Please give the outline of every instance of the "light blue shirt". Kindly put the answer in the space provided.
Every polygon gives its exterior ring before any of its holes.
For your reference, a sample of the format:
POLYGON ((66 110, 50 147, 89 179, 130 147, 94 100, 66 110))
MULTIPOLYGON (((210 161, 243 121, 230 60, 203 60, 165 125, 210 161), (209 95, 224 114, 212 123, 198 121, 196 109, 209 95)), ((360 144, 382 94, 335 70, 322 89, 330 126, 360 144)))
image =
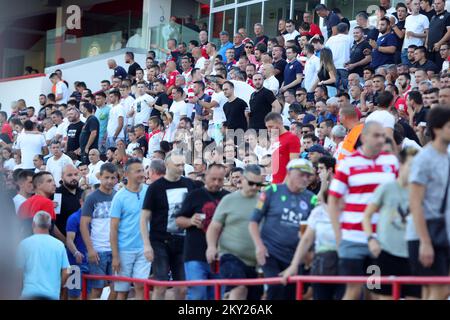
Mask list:
POLYGON ((17 265, 23 272, 23 283, 22 298, 45 297, 51 299, 58 300, 60 296, 61 280, 61 271, 69 267, 69 263, 65 247, 63 243, 57 239, 47 234, 35 234, 25 239, 20 243, 17 255, 17 265))
POLYGON ((224 44, 223 44, 218 52, 218 54, 220 54, 222 56, 224 64, 225 63, 227 63, 226 53, 227 49, 233 48, 234 47, 233 43, 229 42, 228 42, 224 44))
POLYGON ((109 115, 111 107, 110 105, 105 105, 105 106, 101 108, 97 108, 95 115, 99 121, 100 125, 99 132, 99 145, 101 144, 102 140, 102 139, 106 133, 109 117, 109 115))
POLYGON ((116 218, 120 219, 118 231, 118 247, 119 251, 135 251, 143 249, 143 243, 140 232, 140 216, 148 186, 147 185, 143 185, 138 193, 132 192, 124 187, 117 192, 113 199, 111 206, 111 218, 116 218))

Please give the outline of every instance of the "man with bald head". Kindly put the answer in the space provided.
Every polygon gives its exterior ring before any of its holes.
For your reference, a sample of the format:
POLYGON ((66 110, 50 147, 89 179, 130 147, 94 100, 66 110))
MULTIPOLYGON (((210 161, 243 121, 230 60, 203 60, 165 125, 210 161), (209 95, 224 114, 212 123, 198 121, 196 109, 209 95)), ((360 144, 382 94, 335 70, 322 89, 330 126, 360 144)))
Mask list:
POLYGON ((272 64, 264 64, 263 67, 265 80, 264 81, 263 86, 273 92, 275 96, 278 94, 279 88, 279 83, 276 77, 275 76, 275 70, 272 64))
MULTIPOLYGON (((338 249, 339 263, 338 271, 340 275, 359 276, 366 275, 367 266, 374 264, 369 248, 372 241, 377 241, 376 236, 367 237, 362 227, 362 223, 365 209, 372 197, 375 190, 380 183, 394 182, 398 174, 399 164, 396 155, 381 152, 386 141, 386 133, 382 124, 374 121, 365 122, 361 135, 362 146, 353 154, 340 161, 334 178, 330 185, 328 203, 329 213, 336 239, 338 249)), ((346 290, 343 300, 356 300, 360 298, 362 285, 358 284, 347 284, 346 290)), ((372 221, 372 228, 376 228, 377 215, 372 221)), ((382 275, 393 275, 384 273, 382 275)))
POLYGON ((87 181, 90 186, 93 186, 100 183, 99 179, 100 169, 100 168, 104 163, 100 158, 100 153, 98 149, 91 149, 89 152, 88 156, 90 164, 88 166, 88 181, 87 181))
POLYGON ((176 86, 176 79, 178 75, 180 75, 181 74, 177 71, 175 62, 171 61, 168 61, 166 65, 166 70, 167 82, 166 89, 167 95, 171 96, 172 89, 176 86))
POLYGON ((117 63, 114 59, 110 59, 107 61, 108 67, 108 68, 114 71, 114 73, 111 77, 111 80, 115 79, 113 78, 118 78, 122 80, 126 78, 127 78, 128 73, 127 72, 123 67, 117 65, 117 63))
POLYGON ((60 194, 61 196, 61 200, 60 204, 56 210, 57 212, 56 225, 61 232, 65 235, 66 233, 66 226, 67 220, 71 214, 77 211, 80 207, 80 201, 83 190, 79 186, 80 177, 80 173, 78 169, 72 164, 68 164, 63 168, 62 173, 61 186, 55 190, 55 195, 60 194))

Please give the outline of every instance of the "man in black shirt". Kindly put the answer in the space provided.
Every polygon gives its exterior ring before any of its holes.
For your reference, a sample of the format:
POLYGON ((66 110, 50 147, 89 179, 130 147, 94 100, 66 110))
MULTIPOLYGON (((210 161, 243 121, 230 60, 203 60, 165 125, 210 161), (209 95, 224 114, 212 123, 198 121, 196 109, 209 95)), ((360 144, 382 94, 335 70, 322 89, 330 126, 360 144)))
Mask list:
POLYGON ((337 26, 341 21, 341 20, 337 14, 332 11, 331 11, 323 4, 317 4, 315 8, 316 13, 319 17, 324 18, 324 24, 326 25, 327 29, 327 37, 329 38, 334 35, 338 34, 337 30, 337 26))
POLYGON ((417 47, 414 51, 415 62, 413 66, 409 71, 414 72, 418 69, 422 69, 426 71, 429 77, 430 77, 435 73, 439 73, 440 70, 438 68, 434 62, 426 58, 426 48, 423 46, 419 46, 421 47, 417 47))
POLYGON ((432 4, 432 0, 420 0, 420 9, 419 13, 424 15, 431 21, 432 18, 435 14, 436 16, 436 11, 433 9, 432 4))
POLYGON ((156 79, 154 83, 154 86, 156 93, 157 91, 156 100, 151 111, 150 117, 156 116, 160 117, 161 116, 161 112, 167 111, 170 105, 171 105, 171 101, 166 93, 166 84, 165 80, 161 79, 156 79))
POLYGON ((274 70, 274 74, 278 81, 279 81, 279 84, 280 88, 284 80, 284 71, 287 63, 283 58, 284 49, 281 45, 277 45, 273 47, 272 52, 274 70))
POLYGON ((363 28, 359 26, 355 26, 353 33, 353 36, 355 41, 351 49, 350 60, 345 66, 348 71, 352 73, 356 73, 362 77, 363 75, 363 69, 370 64, 371 60, 371 54, 372 48, 367 40, 365 40, 364 35, 363 28))
POLYGON ((80 137, 82 129, 83 129, 84 123, 80 121, 80 112, 77 108, 72 108, 67 111, 67 117, 70 123, 67 129, 67 134, 66 153, 73 151, 76 155, 81 155, 80 142, 80 137))
POLYGON ((125 57, 125 63, 130 64, 128 71, 128 76, 133 82, 136 76, 136 70, 138 69, 142 69, 138 63, 134 61, 134 53, 132 52, 126 52, 125 57))
MULTIPOLYGON (((215 278, 211 272, 211 268, 206 259, 206 251, 207 247, 206 238, 206 231, 212 219, 216 208, 222 198, 230 192, 222 189, 224 183, 225 171, 225 167, 220 164, 212 164, 207 168, 205 179, 205 187, 194 190, 188 194, 182 205, 180 210, 177 215, 176 222, 179 227, 186 230, 186 236, 184 246, 184 263, 186 274, 186 280, 205 280, 215 278)), ((199 287, 188 287, 187 300, 212 300, 214 297, 213 287, 199 287)))
POLYGON ((86 119, 86 121, 82 129, 80 136, 80 144, 81 156, 82 162, 87 163, 88 159, 87 155, 91 149, 98 149, 99 131, 100 124, 98 120, 95 115, 95 110, 96 110, 95 106, 89 103, 85 103, 83 106, 83 114, 86 119))
POLYGON ((134 127, 134 132, 136 136, 137 143, 139 144, 139 149, 140 147, 143 151, 144 155, 147 154, 148 150, 148 140, 147 142, 145 133, 148 132, 148 128, 146 129, 143 124, 139 124, 135 126, 134 127))
POLYGON ((262 24, 260 23, 255 23, 254 28, 255 39, 254 40, 254 47, 255 47, 259 44, 264 44, 266 47, 268 44, 268 40, 269 40, 268 36, 264 35, 264 28, 262 24))
POLYGON ((227 124, 227 128, 235 130, 238 129, 247 130, 247 120, 245 116, 245 112, 248 107, 247 103, 243 100, 239 98, 234 95, 234 85, 231 81, 226 81, 222 87, 223 92, 228 101, 224 104, 223 108, 226 118, 227 124))
POLYGON ((79 170, 70 164, 63 168, 62 177, 62 182, 61 186, 56 189, 55 194, 61 194, 61 202, 59 215, 57 211, 57 216, 55 224, 62 233, 66 236, 66 226, 67 220, 71 214, 75 213, 80 207, 80 201, 83 190, 79 187, 79 183, 80 175, 79 170))
MULTIPOLYGON (((405 36, 405 26, 407 14, 407 10, 408 10, 405 4, 403 3, 398 3, 396 6, 396 10, 397 14, 398 22, 392 26, 392 30, 395 35, 397 36, 398 44, 397 49, 395 55, 395 63, 398 64, 401 62, 401 54, 404 40, 405 36)), ((405 48, 404 53, 404 62, 406 62, 406 58, 407 48, 405 48)))
POLYGON ((266 129, 265 123, 264 119, 267 114, 272 111, 280 113, 282 108, 272 91, 268 89, 263 87, 263 76, 259 73, 255 73, 252 78, 256 91, 252 93, 249 103, 250 105, 249 124, 249 128, 254 129, 266 129))
MULTIPOLYGON (((185 277, 183 258, 183 251, 185 235, 185 230, 180 229, 176 224, 176 216, 181 207, 186 195, 195 188, 193 181, 182 176, 184 170, 185 158, 181 153, 173 152, 165 158, 166 172, 165 176, 155 181, 149 187, 144 202, 141 217, 141 232, 144 243, 144 254, 150 262, 154 258, 152 266, 154 276, 156 280, 169 281, 169 272, 171 272, 173 280, 183 281, 185 277), (150 222, 150 237, 147 227, 150 222)), ((165 295, 166 287, 155 287, 154 297, 158 300, 163 299, 165 295)), ((175 299, 178 300, 184 299, 181 288, 177 287, 175 291, 175 299)))
POLYGON ((445 10, 446 1, 442 0, 434 0, 434 6, 436 13, 432 18, 429 25, 429 32, 428 30, 426 41, 429 57, 436 64, 439 69, 442 67, 443 60, 440 55, 439 49, 442 44, 447 43, 450 39, 450 13, 445 10))

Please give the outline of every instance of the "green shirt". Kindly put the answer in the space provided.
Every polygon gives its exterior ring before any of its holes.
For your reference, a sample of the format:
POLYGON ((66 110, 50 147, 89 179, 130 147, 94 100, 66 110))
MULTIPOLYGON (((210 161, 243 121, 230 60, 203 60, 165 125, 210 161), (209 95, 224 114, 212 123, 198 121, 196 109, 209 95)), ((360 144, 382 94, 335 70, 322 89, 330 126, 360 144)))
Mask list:
POLYGON ((250 218, 256 205, 258 198, 258 194, 250 198, 243 196, 242 192, 238 190, 224 197, 221 201, 216 209, 213 220, 222 224, 223 229, 219 239, 219 255, 231 254, 239 258, 248 266, 256 266, 255 247, 248 229, 250 218))

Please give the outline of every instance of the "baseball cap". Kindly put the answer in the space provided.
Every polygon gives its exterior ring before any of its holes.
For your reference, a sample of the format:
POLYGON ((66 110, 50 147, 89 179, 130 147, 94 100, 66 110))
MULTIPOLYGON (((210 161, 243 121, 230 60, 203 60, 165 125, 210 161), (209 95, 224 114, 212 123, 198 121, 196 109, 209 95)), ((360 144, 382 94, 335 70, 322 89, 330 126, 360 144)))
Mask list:
POLYGON ((309 160, 303 159, 292 159, 294 160, 290 160, 287 166, 287 170, 295 169, 299 169, 302 173, 303 172, 311 174, 314 174, 314 170, 313 166, 309 160))
POLYGON ((226 31, 224 30, 220 32, 220 35, 224 35, 229 36, 229 33, 226 31))
POLYGON ((315 116, 309 113, 307 113, 303 119, 303 124, 307 124, 311 122, 316 120, 315 116))
POLYGON ((320 145, 316 144, 312 146, 305 151, 310 152, 317 152, 321 154, 328 154, 328 152, 320 145))

